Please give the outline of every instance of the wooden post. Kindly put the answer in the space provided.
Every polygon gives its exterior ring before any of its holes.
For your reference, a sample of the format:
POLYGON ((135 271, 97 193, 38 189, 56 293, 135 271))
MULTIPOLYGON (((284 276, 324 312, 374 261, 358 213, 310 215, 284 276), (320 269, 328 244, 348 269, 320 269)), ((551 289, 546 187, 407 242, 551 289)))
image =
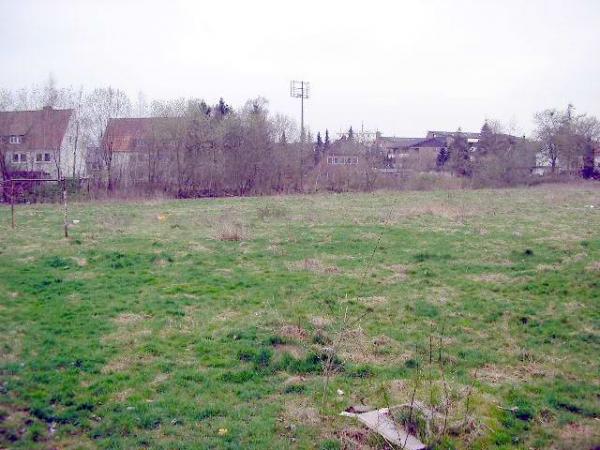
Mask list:
POLYGON ((67 190, 66 179, 63 178, 62 183, 63 181, 63 195, 64 217, 64 237, 68 239, 68 217, 67 212, 68 214, 67 205, 67 190))
POLYGON ((14 230, 15 226, 15 220, 14 201, 14 183, 11 179, 11 219, 12 227, 14 230))

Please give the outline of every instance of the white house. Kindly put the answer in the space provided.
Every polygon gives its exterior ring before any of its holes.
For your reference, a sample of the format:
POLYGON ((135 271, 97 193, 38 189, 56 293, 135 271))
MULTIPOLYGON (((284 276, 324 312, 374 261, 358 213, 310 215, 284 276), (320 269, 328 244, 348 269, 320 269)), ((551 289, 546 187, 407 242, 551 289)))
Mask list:
POLYGON ((77 154, 74 121, 74 114, 72 109, 54 109, 50 107, 45 107, 41 110, 27 111, 6 111, 0 112, 0 153, 4 155, 7 171, 18 176, 53 178, 72 177, 75 168, 75 176, 83 176, 85 168, 84 158, 77 154))

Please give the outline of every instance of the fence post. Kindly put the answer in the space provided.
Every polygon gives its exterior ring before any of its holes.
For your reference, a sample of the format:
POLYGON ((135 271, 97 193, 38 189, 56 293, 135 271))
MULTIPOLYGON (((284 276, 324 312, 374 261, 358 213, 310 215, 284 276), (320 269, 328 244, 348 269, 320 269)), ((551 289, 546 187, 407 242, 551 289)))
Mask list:
POLYGON ((12 227, 14 230, 15 226, 15 220, 14 201, 14 181, 11 180, 11 221, 12 227))
POLYGON ((64 237, 68 239, 68 223, 67 212, 68 214, 67 207, 67 192, 66 179, 63 178, 62 182, 63 186, 63 195, 64 217, 64 237))

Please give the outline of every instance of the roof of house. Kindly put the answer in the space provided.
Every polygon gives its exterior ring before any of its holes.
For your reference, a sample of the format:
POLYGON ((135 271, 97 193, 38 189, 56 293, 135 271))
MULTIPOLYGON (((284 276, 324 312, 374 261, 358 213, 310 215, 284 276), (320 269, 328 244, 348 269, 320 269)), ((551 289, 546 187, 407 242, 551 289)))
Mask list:
MULTIPOLYGON (((450 137, 454 136, 460 132, 457 131, 433 131, 429 130, 427 134, 428 137, 450 137)), ((466 138, 469 139, 479 139, 480 137, 480 133, 474 132, 467 132, 461 131, 460 133, 466 138)))
POLYGON ((0 112, 0 136, 24 136, 21 143, 17 144, 12 144, 15 150, 34 150, 59 149, 66 134, 73 109, 60 109, 45 108, 41 110, 29 111, 4 111, 0 112))
POLYGON ((447 140, 439 137, 433 137, 431 138, 421 139, 420 141, 410 145, 410 148, 421 147, 419 148, 428 147, 439 148, 443 147, 447 147, 447 140))
POLYGON ((109 119, 106 130, 103 137, 103 144, 110 142, 112 151, 123 152, 140 150, 140 140, 149 140, 155 137, 157 133, 163 132, 181 123, 181 118, 153 117, 151 118, 115 118, 109 119))
POLYGON ((407 148, 414 145, 416 143, 424 140, 423 137, 414 138, 416 137, 391 137, 378 136, 377 139, 377 143, 381 146, 387 148, 393 149, 402 148, 407 148))

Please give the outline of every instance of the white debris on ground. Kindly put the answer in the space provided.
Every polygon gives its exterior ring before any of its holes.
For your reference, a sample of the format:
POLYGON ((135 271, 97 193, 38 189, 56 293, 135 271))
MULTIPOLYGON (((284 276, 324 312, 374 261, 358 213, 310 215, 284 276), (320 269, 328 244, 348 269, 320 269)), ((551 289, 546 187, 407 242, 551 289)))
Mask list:
POLYGON ((376 410, 358 413, 345 411, 339 415, 350 417, 354 417, 364 424, 369 428, 379 434, 385 439, 392 444, 397 445, 406 450, 423 450, 427 446, 413 435, 406 432, 404 428, 395 423, 389 413, 388 407, 376 410))

